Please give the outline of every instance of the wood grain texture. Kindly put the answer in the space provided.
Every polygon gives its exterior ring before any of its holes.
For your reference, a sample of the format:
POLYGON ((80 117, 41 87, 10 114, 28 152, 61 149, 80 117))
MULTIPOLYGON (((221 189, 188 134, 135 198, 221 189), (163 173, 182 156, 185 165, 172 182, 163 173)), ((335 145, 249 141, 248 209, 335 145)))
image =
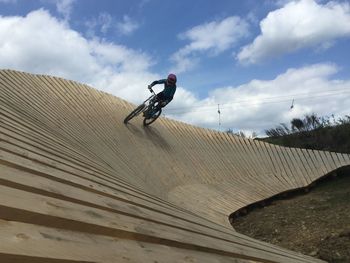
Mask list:
POLYGON ((7 70, 0 70, 0 262, 212 262, 321 262, 312 258, 249 238, 234 231, 227 218, 231 213, 247 205, 285 191, 307 186, 322 176, 350 163, 350 155, 327 152, 286 148, 193 126, 165 118, 160 118, 150 127, 142 128, 142 118, 138 117, 127 125, 123 125, 123 119, 135 106, 121 99, 79 83, 59 78, 7 70))

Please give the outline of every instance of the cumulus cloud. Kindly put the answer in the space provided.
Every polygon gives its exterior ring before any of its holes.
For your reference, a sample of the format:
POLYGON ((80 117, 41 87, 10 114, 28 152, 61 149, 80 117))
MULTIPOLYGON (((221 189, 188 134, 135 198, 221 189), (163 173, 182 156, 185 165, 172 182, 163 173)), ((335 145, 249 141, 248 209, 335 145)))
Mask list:
POLYGON ((7 3, 5 4, 10 3, 15 3, 18 1, 16 0, 0 0, 0 3, 7 3))
MULTIPOLYGON (((57 13, 64 18, 64 19, 67 23, 70 19, 71 14, 73 10, 73 6, 76 2, 76 0, 40 0, 40 2, 47 4, 54 5, 56 8, 57 13)), ((4 1, 8 1, 7 0, 4 0, 4 1)), ((12 0, 8 0, 9 1, 11 1, 12 0)), ((13 0, 16 1, 18 0, 13 0)))
POLYGON ((198 60, 198 54, 203 53, 208 53, 213 56, 214 56, 233 47, 240 39, 248 35, 248 23, 240 18, 235 16, 231 16, 219 21, 214 21, 196 26, 185 32, 179 35, 180 39, 187 40, 191 42, 172 55, 171 60, 176 64, 172 71, 178 72, 182 72, 193 68, 198 60))
POLYGON ((74 0, 58 0, 56 1, 56 5, 58 12, 59 12, 63 14, 70 14, 70 13, 72 9, 72 4, 76 1, 74 0))
POLYGON ((88 37, 94 38, 96 35, 96 31, 98 31, 98 33, 106 34, 111 28, 113 23, 113 19, 111 15, 105 12, 102 13, 101 13, 96 17, 95 17, 90 20, 85 22, 85 26, 87 27, 87 31, 86 33, 88 37))
MULTIPOLYGON (((90 40, 70 28, 69 24, 54 17, 46 10, 36 10, 25 16, 0 17, 0 68, 7 68, 35 73, 55 75, 85 83, 104 91, 136 103, 143 101, 149 94, 144 85, 161 77, 149 71, 153 60, 146 54, 118 44, 105 42, 96 38, 90 40)), ((218 129, 218 121, 217 104, 221 105, 221 113, 222 129, 232 128, 236 130, 253 131, 261 131, 281 122, 287 122, 293 117, 300 117, 304 114, 314 112, 323 115, 330 114, 341 115, 350 114, 346 110, 350 104, 350 96, 344 96, 350 92, 350 81, 332 78, 340 69, 334 64, 317 64, 294 69, 290 69, 271 80, 254 80, 242 85, 219 88, 211 92, 207 98, 201 100, 183 87, 179 87, 173 102, 165 110, 166 115, 192 124, 210 128, 218 129), (343 96, 328 96, 330 91, 342 90, 343 96), (295 101, 293 110, 288 110, 293 97, 295 101)))
POLYGON ((91 19, 85 22, 87 29, 86 33, 88 37, 96 37, 97 33, 107 34, 112 29, 119 34, 127 36, 130 35, 139 28, 138 22, 132 19, 126 15, 123 16, 122 20, 118 20, 107 13, 103 12, 98 15, 98 16, 91 19))
POLYGON ((59 20, 51 15, 48 11, 41 9, 32 12, 25 16, 0 17, 0 67, 21 70, 28 72, 54 75, 82 82, 137 103, 148 94, 145 87, 145 83, 149 83, 157 77, 148 70, 151 64, 151 59, 147 54, 119 45, 102 41, 97 39, 89 40, 85 38, 79 33, 69 28, 66 22, 59 20))
POLYGON ((350 80, 331 79, 340 70, 335 64, 316 64, 300 68, 290 69, 271 80, 253 80, 237 87, 229 87, 219 88, 210 93, 208 97, 202 100, 196 98, 190 93, 186 94, 183 90, 183 94, 175 97, 174 102, 165 112, 171 117, 200 126, 217 129, 219 128, 219 116, 217 110, 217 105, 220 104, 221 110, 221 121, 223 130, 228 129, 241 130, 250 133, 254 131, 263 136, 265 129, 273 127, 277 124, 283 122, 288 123, 293 117, 303 117, 305 114, 316 113, 322 116, 333 114, 339 116, 343 116, 350 113, 345 111, 350 103, 350 80), (289 109, 293 99, 295 100, 293 109, 289 109))
POLYGON ((279 7, 284 6, 288 3, 291 2, 296 1, 294 0, 271 0, 273 1, 269 1, 272 5, 279 6, 279 7))
POLYGON ((117 29, 119 32, 120 33, 124 35, 129 35, 139 28, 139 24, 134 20, 129 17, 130 16, 124 15, 122 21, 117 23, 117 29))
POLYGON ((316 47, 317 51, 330 47, 333 42, 338 38, 350 36, 350 6, 348 2, 342 2, 331 1, 325 4, 319 3, 315 0, 301 0, 299 1, 290 1, 283 7, 274 11, 269 13, 266 18, 262 20, 260 24, 261 34, 250 44, 242 48, 236 58, 242 63, 251 64, 261 62, 262 60, 293 52, 308 47, 316 47))

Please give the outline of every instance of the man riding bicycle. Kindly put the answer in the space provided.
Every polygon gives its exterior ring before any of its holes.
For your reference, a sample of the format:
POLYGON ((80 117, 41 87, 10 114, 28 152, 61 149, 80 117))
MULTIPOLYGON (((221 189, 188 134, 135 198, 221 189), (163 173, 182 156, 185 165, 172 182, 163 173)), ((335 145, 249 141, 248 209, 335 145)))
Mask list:
POLYGON ((154 122, 160 115, 163 107, 164 107, 172 100, 174 95, 176 91, 176 83, 177 79, 175 74, 169 74, 167 79, 163 79, 154 81, 148 86, 148 89, 154 94, 146 100, 125 117, 124 124, 126 124, 132 119, 138 115, 142 112, 144 118, 143 122, 144 126, 147 126, 154 122), (156 95, 152 89, 152 87, 157 84, 164 84, 164 89, 156 95))
POLYGON ((175 74, 169 74, 167 78, 168 79, 163 79, 154 81, 147 87, 150 91, 154 85, 159 84, 164 84, 164 89, 156 95, 156 99, 158 103, 158 107, 161 108, 165 107, 168 103, 172 100, 177 88, 176 86, 177 78, 175 74))

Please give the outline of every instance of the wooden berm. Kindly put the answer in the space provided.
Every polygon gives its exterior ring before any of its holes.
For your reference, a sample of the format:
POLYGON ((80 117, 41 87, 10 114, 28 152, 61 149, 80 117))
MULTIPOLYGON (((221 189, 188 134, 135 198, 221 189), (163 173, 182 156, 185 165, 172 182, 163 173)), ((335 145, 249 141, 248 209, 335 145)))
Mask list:
POLYGON ((123 118, 136 106, 111 95, 75 82, 49 76, 36 75, 8 70, 0 70, 0 262, 61 263, 86 262, 211 262, 322 262, 316 259, 261 242, 235 232, 227 219, 231 213, 250 204, 288 190, 304 187, 321 177, 340 167, 350 164, 350 155, 300 149, 285 148, 224 133, 196 127, 162 117, 149 127, 143 128, 141 118, 136 118, 127 125, 123 125, 123 118))

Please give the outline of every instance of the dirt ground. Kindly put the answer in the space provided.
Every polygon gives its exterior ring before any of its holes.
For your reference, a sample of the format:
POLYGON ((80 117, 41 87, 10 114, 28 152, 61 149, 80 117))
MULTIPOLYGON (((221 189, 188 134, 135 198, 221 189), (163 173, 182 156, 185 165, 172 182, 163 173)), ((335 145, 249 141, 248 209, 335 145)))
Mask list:
POLYGON ((237 219, 233 222, 234 228, 239 232, 254 238, 281 246, 308 255, 322 259, 328 262, 341 263, 350 262, 350 172, 345 172, 347 173, 330 180, 319 182, 309 193, 297 196, 289 199, 273 201, 270 205, 263 208, 258 208, 252 211, 245 216, 237 219))

